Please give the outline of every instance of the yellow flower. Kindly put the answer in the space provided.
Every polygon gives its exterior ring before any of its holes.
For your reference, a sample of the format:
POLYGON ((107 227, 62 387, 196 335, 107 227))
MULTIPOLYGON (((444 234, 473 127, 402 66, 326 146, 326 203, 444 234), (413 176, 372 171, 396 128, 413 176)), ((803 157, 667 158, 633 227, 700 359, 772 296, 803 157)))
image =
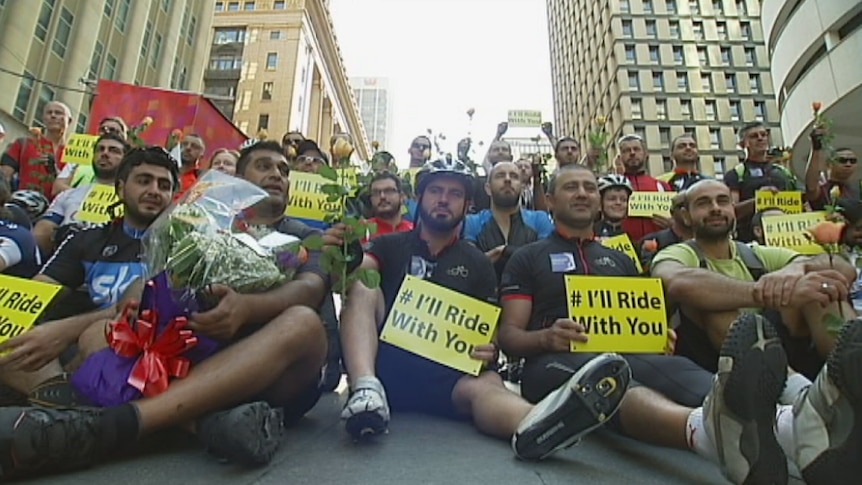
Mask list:
POLYGON ((380 145, 378 141, 374 140, 376 141, 372 141, 372 146, 373 150, 377 151, 378 150, 380 145))
POLYGON ((782 161, 787 161, 791 159, 792 157, 792 152, 788 150, 784 150, 782 153, 782 158, 781 156, 782 161))
POLYGON ((141 121, 141 125, 146 127, 150 126, 153 122, 153 119, 149 116, 145 116, 141 121))
POLYGON ((260 128, 262 129, 259 129, 256 136, 258 140, 266 140, 268 136, 268 133, 266 129, 260 128))
POLYGON ((342 137, 338 137, 335 142, 332 148, 332 154, 336 159, 341 160, 349 158, 354 150, 354 148, 350 142, 346 138, 342 137))
POLYGON ((602 126, 607 123, 607 119, 606 117, 602 115, 598 115, 595 119, 595 123, 601 126, 602 126))

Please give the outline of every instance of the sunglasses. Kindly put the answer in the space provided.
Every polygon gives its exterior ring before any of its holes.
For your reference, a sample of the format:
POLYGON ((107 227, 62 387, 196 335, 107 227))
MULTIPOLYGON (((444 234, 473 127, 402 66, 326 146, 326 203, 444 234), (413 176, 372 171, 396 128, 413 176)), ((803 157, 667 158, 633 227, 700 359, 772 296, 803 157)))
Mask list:
POLYGON ((297 161, 301 163, 318 163, 322 164, 326 162, 325 161, 324 159, 320 157, 300 156, 298 158, 297 156, 297 161))
POLYGON ((857 158, 849 157, 838 157, 836 160, 837 163, 845 164, 849 164, 853 165, 857 164, 858 160, 857 158))
POLYGON ((431 148, 431 145, 427 144, 417 143, 413 143, 412 146, 412 148, 417 149, 422 149, 422 150, 431 148))
POLYGON ((116 134, 120 132, 121 131, 113 127, 104 126, 106 127, 100 127, 98 131, 102 134, 116 134))

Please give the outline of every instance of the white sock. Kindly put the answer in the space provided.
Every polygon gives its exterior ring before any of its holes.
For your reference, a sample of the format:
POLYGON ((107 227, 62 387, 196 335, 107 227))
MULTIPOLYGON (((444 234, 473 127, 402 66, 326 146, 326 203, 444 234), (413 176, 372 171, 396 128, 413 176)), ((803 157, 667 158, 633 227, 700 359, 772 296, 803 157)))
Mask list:
POLYGON ((715 463, 718 463, 718 454, 715 445, 706 433, 703 416, 703 408, 700 407, 693 410, 690 414, 687 421, 687 433, 686 438, 690 449, 700 456, 705 458, 715 463))
POLYGON ((779 399, 779 404, 792 405, 803 390, 809 387, 813 383, 807 378, 801 374, 793 372, 788 375, 784 389, 779 399))
POLYGON ((795 441, 793 405, 783 405, 778 407, 776 418, 776 427, 775 432, 776 438, 785 455, 791 462, 795 463, 796 442, 795 441))

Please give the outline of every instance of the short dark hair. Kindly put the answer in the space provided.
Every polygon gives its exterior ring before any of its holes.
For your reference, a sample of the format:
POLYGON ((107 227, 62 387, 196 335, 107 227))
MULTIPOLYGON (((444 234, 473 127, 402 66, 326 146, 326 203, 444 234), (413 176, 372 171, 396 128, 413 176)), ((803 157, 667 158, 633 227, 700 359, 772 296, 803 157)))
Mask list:
POLYGON ((574 138, 570 136, 565 136, 557 140, 554 146, 554 152, 556 153, 559 149, 560 145, 564 142, 572 142, 576 144, 580 150, 580 143, 574 138))
POLYGON ((369 189, 370 191, 370 186, 376 182, 384 180, 390 180, 394 181, 397 189, 400 193, 403 191, 402 186, 402 181, 400 177, 388 171, 382 171, 374 175, 369 184, 369 189))
POLYGON ((114 122, 120 125, 122 129, 123 138, 127 135, 128 127, 124 120, 118 116, 110 116, 104 118, 99 122, 98 126, 102 125, 108 121, 114 122))
POLYGON ((764 122, 758 121, 754 121, 745 124, 738 130, 737 135, 739 141, 743 141, 746 137, 747 133, 753 129, 762 127, 767 128, 767 126, 764 122))
POLYGON ((157 146, 146 146, 139 148, 134 148, 126 152, 118 168, 115 183, 115 188, 121 181, 126 182, 132 170, 136 167, 144 164, 158 166, 168 169, 171 175, 172 183, 172 190, 179 189, 179 173, 178 162, 164 148, 157 146))
POLYGON ((130 147, 126 141, 123 137, 115 133, 107 133, 98 137, 94 147, 104 140, 111 140, 115 141, 119 143, 123 146, 123 150, 124 154, 129 151, 130 147))
POLYGON ((840 198, 835 205, 840 209, 840 213, 846 220, 849 225, 853 225, 862 220, 862 201, 851 198, 840 198))
POLYGON ((283 153, 283 147, 277 142, 270 140, 264 140, 251 145, 241 150, 237 163, 236 173, 240 175, 244 174, 253 152, 266 150, 278 153, 283 153))
POLYGON ((675 150, 675 146, 679 140, 687 138, 689 138, 695 141, 695 144, 697 144, 697 139, 695 135, 695 134, 687 132, 684 133, 672 139, 670 146, 671 151, 675 150))
POLYGON ((561 166, 556 170, 554 172, 549 179, 548 184, 547 193, 552 194, 555 192, 558 176, 564 172, 571 171, 587 171, 595 176, 595 173, 588 167, 584 165, 575 163, 561 166))

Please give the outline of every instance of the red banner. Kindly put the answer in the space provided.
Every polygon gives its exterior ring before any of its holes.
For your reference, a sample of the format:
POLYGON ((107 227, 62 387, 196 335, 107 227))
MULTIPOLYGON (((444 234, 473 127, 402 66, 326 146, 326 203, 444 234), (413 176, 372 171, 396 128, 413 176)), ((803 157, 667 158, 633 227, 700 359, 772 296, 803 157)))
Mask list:
POLYGON ((88 132, 96 134, 100 120, 113 116, 119 116, 130 126, 138 125, 147 115, 153 119, 152 125, 141 133, 141 138, 148 144, 165 146, 172 130, 179 129, 185 134, 195 133, 201 136, 207 146, 204 157, 207 166, 211 153, 220 148, 236 150, 248 138, 207 99, 201 95, 164 89, 145 87, 105 80, 99 80, 97 90, 90 114, 88 132))

